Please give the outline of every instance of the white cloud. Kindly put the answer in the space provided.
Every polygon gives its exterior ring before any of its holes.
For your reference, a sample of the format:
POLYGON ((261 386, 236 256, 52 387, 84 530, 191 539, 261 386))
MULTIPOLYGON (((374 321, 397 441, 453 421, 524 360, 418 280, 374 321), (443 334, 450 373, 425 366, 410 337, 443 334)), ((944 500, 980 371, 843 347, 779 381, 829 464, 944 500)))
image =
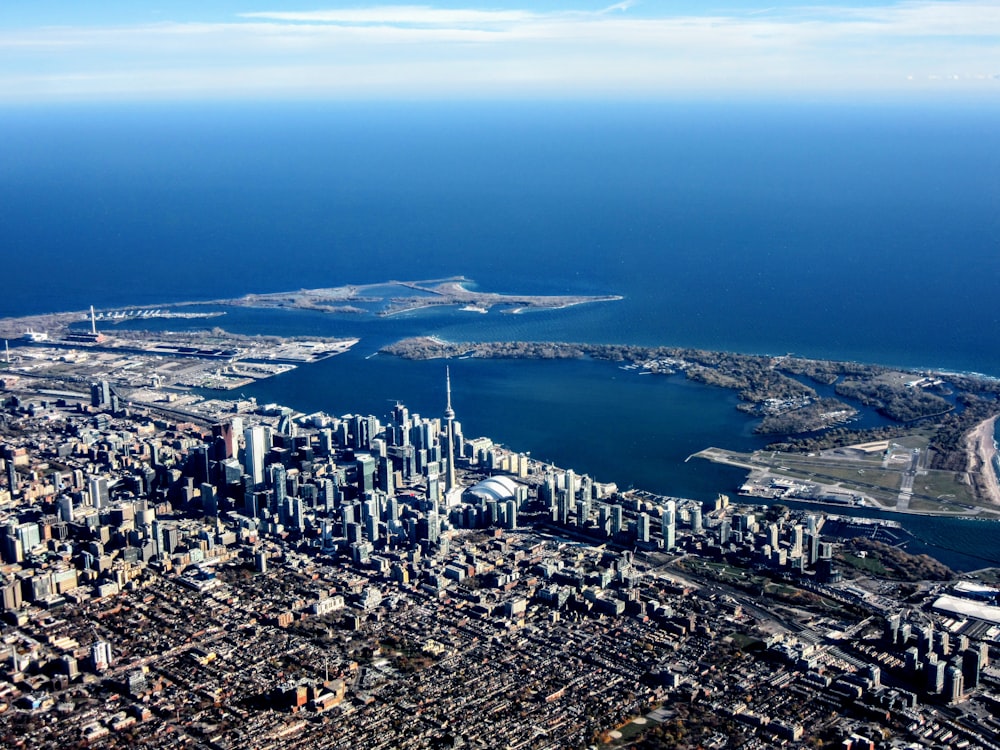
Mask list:
POLYGON ((1000 3, 971 1, 918 1, 871 7, 815 6, 735 14, 650 16, 650 3, 634 14, 628 1, 595 12, 453 9, 406 5, 334 10, 253 12, 226 23, 173 23, 99 28, 39 28, 0 32, 0 99, 182 95, 265 96, 293 92, 299 95, 453 96, 574 94, 659 96, 677 92, 818 91, 906 91, 943 73, 959 75, 954 85, 995 93, 1000 65, 1000 3))
POLYGON ((263 11, 243 13, 239 16, 246 18, 309 23, 377 24, 414 24, 447 25, 486 24, 521 22, 537 17, 534 13, 518 10, 439 9, 428 6, 396 5, 365 8, 351 8, 335 10, 294 11, 263 11))

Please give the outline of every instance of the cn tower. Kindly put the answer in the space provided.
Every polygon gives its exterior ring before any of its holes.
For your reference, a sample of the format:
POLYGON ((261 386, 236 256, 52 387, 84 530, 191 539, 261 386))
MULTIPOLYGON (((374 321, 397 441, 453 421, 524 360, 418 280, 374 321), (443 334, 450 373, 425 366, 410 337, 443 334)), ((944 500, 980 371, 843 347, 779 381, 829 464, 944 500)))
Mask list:
POLYGON ((446 466, 445 489, 446 493, 450 491, 456 487, 455 463, 454 458, 455 449, 454 440, 454 423, 455 413, 451 403, 451 395, 450 368, 446 366, 446 405, 444 416, 446 423, 446 466))

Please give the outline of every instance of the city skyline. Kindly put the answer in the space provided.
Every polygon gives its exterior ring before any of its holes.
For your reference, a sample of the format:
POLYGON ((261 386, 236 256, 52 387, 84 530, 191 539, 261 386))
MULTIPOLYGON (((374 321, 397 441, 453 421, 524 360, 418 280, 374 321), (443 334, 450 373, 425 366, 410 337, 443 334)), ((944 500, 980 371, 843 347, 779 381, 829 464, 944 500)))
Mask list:
MULTIPOLYGON (((7 486, 0 490, 0 604, 10 656, 0 666, 1 738, 22 734, 39 747, 63 746, 74 738, 166 748, 180 735, 194 745, 223 743, 238 747, 430 747, 460 740, 470 747, 491 747, 499 731, 509 743, 545 747, 634 747, 638 740, 674 747, 725 747, 740 742, 843 740, 843 747, 889 750, 930 735, 955 747, 992 747, 997 734, 985 719, 998 676, 991 663, 1000 589, 962 580, 945 567, 898 551, 909 535, 896 523, 769 506, 698 501, 618 488, 509 450, 484 437, 460 441, 459 467, 469 487, 439 512, 435 498, 447 434, 440 417, 421 417, 397 402, 385 424, 373 415, 298 414, 277 404, 245 411, 175 413, 171 407, 125 408, 102 383, 54 402, 37 398, 52 391, 7 375, 0 412, 6 435, 0 455, 7 486), (267 472, 255 483, 257 430, 265 440, 267 472), (920 608, 900 579, 923 581, 920 608), (875 559, 892 568, 891 576, 872 572, 875 559), (38 720, 57 709, 60 721, 38 720)), ((443 421, 454 424, 449 398, 443 421)))

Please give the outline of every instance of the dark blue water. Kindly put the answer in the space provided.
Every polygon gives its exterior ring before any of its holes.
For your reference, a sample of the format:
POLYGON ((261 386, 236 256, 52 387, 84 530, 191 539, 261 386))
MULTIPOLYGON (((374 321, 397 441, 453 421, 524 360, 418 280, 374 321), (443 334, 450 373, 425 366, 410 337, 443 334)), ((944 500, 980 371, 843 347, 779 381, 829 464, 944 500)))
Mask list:
POLYGON ((1000 307, 993 302, 1000 271, 1000 110, 764 105, 478 105, 234 106, 11 109, 0 118, 0 235, 17 280, 0 299, 3 316, 50 309, 236 295, 254 291, 465 274, 489 289, 540 292, 621 293, 628 298, 610 312, 591 308, 558 325, 568 337, 815 355, 1000 372, 1000 307))
MULTIPOLYGON (((0 111, 0 242, 5 280, 0 315, 238 296, 247 292, 465 275, 490 292, 624 294, 623 302, 514 316, 433 311, 382 319, 244 310, 209 322, 248 332, 360 336, 363 341, 352 354, 255 386, 257 396, 311 410, 384 412, 390 398, 435 415, 441 411, 441 363, 409 363, 366 355, 401 336, 430 333, 451 339, 545 339, 682 345, 1000 373, 1000 252, 1000 107, 685 105, 506 104, 464 105, 253 105, 14 108, 0 111)), ((491 362, 456 362, 456 406, 469 434, 484 434, 608 481, 708 499, 739 482, 735 473, 683 457, 712 443, 745 449, 760 444, 726 392, 622 372, 605 363, 491 362)))
POLYGON ((911 554, 928 554, 956 571, 968 571, 1000 566, 1000 522, 990 520, 919 515, 905 515, 864 508, 836 507, 826 504, 818 504, 783 500, 779 502, 797 510, 809 509, 847 516, 875 518, 899 521, 912 536, 905 541, 904 549, 911 554))
MULTIPOLYGON (((454 406, 466 437, 484 436, 557 465, 589 473, 600 481, 713 500, 719 492, 730 492, 739 485, 743 472, 698 461, 684 463, 687 456, 722 440, 749 450, 765 443, 751 433, 751 422, 735 410, 736 398, 731 392, 704 387, 678 378, 660 378, 622 371, 611 363, 589 361, 506 361, 469 359, 451 362, 454 406)), ((324 409, 337 414, 352 412, 385 414, 397 398, 418 413, 433 417, 444 409, 444 362, 408 362, 381 355, 367 360, 353 353, 258 384, 245 392, 261 401, 279 400, 307 411, 324 409)))

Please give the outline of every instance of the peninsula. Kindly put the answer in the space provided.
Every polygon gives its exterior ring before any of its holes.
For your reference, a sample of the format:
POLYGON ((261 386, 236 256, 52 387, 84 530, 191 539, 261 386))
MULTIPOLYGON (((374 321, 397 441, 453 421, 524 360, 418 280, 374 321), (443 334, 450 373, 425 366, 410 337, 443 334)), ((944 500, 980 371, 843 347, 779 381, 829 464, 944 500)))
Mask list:
POLYGON ((43 332, 49 339, 55 339, 82 325, 140 323, 154 319, 191 319, 216 317, 225 314, 219 307, 307 310, 329 313, 369 314, 383 317, 435 307, 457 306, 470 312, 487 313, 495 308, 507 313, 517 314, 530 310, 561 309, 583 304, 622 300, 620 295, 531 295, 482 292, 468 288, 474 281, 462 275, 440 279, 386 282, 266 293, 253 293, 235 298, 163 303, 141 307, 106 308, 86 311, 56 312, 0 319, 0 337, 13 340, 32 332, 43 332), (178 308, 211 308, 201 312, 177 312, 178 308))
POLYGON ((559 309, 586 303, 615 301, 623 299, 617 295, 592 296, 572 295, 523 295, 480 292, 467 288, 473 281, 462 276, 420 281, 390 281, 377 284, 355 285, 264 294, 251 294, 237 299, 217 300, 216 304, 262 308, 283 308, 316 310, 327 312, 371 312, 378 316, 387 316, 434 307, 457 306, 471 312, 487 313, 494 308, 502 308, 504 312, 517 314, 526 310, 559 309))

